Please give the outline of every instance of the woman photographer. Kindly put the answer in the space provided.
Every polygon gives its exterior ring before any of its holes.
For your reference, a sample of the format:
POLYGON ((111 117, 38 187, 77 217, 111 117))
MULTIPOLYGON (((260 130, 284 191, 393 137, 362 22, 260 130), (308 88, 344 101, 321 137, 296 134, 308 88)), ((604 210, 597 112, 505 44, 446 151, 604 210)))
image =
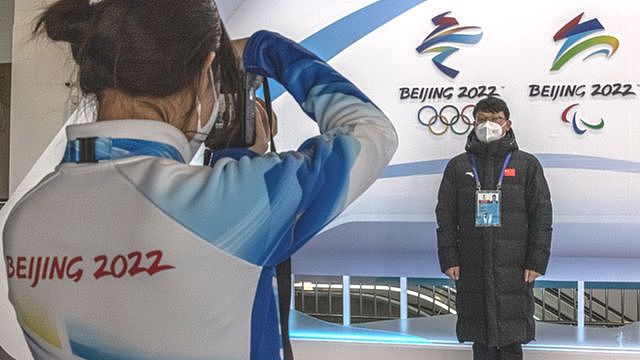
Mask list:
POLYGON ((13 208, 6 225, 3 238, 11 299, 31 351, 36 359, 280 359, 280 340, 276 300, 272 286, 274 266, 290 256, 374 182, 393 154, 398 142, 392 125, 380 110, 351 83, 307 50, 275 33, 260 30, 247 41, 242 60, 247 71, 279 81, 318 125, 321 135, 306 140, 297 151, 249 157, 219 159, 212 168, 186 165, 206 137, 217 117, 219 89, 240 79, 230 42, 222 26, 215 4, 207 0, 60 0, 49 7, 40 18, 36 30, 44 30, 51 40, 68 42, 78 67, 80 86, 85 94, 95 94, 99 104, 97 123, 67 127, 68 143, 64 161, 13 208))

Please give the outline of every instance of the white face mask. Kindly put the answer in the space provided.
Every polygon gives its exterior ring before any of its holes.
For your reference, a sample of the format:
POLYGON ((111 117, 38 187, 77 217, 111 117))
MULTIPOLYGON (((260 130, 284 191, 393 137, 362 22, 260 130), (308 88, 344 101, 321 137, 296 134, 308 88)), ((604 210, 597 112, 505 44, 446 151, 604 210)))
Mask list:
POLYGON ((494 122, 490 121, 485 121, 475 127, 475 133, 478 138, 481 142, 488 143, 499 139, 504 136, 504 132, 502 126, 494 122))
MULTIPOLYGON (((196 101, 197 125, 196 132, 190 142, 190 146, 192 151, 192 155, 196 155, 195 154, 206 139, 209 133, 213 127, 219 111, 219 103, 215 95, 215 91, 211 90, 214 91, 213 100, 214 105, 210 117, 203 127, 201 120, 202 114, 202 105, 198 98, 196 101)), ((212 71, 210 69, 209 73, 212 89, 214 88, 214 84, 212 71)))

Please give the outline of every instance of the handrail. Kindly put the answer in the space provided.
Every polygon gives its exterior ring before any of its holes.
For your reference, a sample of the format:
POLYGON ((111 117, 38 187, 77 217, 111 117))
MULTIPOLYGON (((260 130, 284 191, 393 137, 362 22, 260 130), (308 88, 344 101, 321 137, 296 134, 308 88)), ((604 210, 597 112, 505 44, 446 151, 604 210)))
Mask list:
MULTIPOLYGON (((582 295, 584 299, 582 313, 588 313, 587 325, 617 326, 640 320, 640 283, 609 283, 601 282, 595 283, 587 282, 582 295), (593 290, 607 290, 603 299, 593 294, 593 290), (635 301, 628 301, 631 291, 635 297, 635 301), (613 303, 609 295, 616 299, 613 303)), ((343 300, 361 304, 353 309, 361 309, 352 315, 347 311, 353 320, 376 320, 394 318, 391 314, 391 307, 398 308, 404 305, 399 300, 403 291, 398 286, 397 278, 369 278, 374 281, 368 281, 358 277, 363 282, 359 284, 357 280, 351 282, 349 300, 343 297, 343 300), (372 300, 377 302, 373 305, 369 304, 369 310, 373 309, 374 314, 365 315, 363 301, 371 303, 372 300), (382 301, 382 308, 388 307, 389 311, 376 312, 382 301)), ((570 281, 537 281, 534 292, 538 311, 542 307, 542 320, 551 323, 580 325, 578 282, 570 281)), ((455 298, 456 294, 454 283, 448 279, 411 278, 407 279, 410 284, 405 306, 413 316, 446 314, 450 313, 455 314, 455 298)), ((336 321, 343 317, 341 313, 324 314, 319 309, 318 303, 325 300, 327 288, 338 289, 341 285, 337 282, 329 287, 313 281, 316 276, 301 276, 304 282, 313 285, 315 309, 307 312, 308 307, 301 309, 310 315, 334 318, 336 321)), ((294 285, 296 298, 306 293, 302 286, 294 285)), ((320 281, 327 281, 329 277, 319 276, 320 281)), ((394 312, 395 319, 399 315, 394 312)), ((335 293, 333 297, 340 295, 335 293)))

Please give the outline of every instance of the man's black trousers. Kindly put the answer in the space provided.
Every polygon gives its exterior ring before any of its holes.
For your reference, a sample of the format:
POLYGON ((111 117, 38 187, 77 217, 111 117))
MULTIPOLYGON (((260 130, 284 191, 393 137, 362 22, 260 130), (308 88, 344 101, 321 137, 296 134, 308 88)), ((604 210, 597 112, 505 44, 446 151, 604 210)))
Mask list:
POLYGON ((482 343, 477 342, 473 344, 473 360, 522 360, 523 356, 522 347, 520 343, 513 343, 505 346, 497 347, 489 347, 482 343))

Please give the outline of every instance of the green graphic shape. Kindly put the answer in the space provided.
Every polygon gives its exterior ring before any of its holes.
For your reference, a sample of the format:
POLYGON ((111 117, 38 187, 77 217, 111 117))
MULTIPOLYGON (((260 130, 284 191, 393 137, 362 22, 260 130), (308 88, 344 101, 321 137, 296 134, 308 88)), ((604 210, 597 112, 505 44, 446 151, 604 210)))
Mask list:
POLYGON ((575 56, 580 53, 591 47, 601 45, 607 45, 611 46, 612 50, 611 54, 609 54, 609 57, 613 55, 619 47, 619 43, 618 39, 612 36, 604 35, 588 39, 576 45, 570 49, 557 60, 552 66, 551 71, 556 71, 560 69, 563 65, 575 56))

